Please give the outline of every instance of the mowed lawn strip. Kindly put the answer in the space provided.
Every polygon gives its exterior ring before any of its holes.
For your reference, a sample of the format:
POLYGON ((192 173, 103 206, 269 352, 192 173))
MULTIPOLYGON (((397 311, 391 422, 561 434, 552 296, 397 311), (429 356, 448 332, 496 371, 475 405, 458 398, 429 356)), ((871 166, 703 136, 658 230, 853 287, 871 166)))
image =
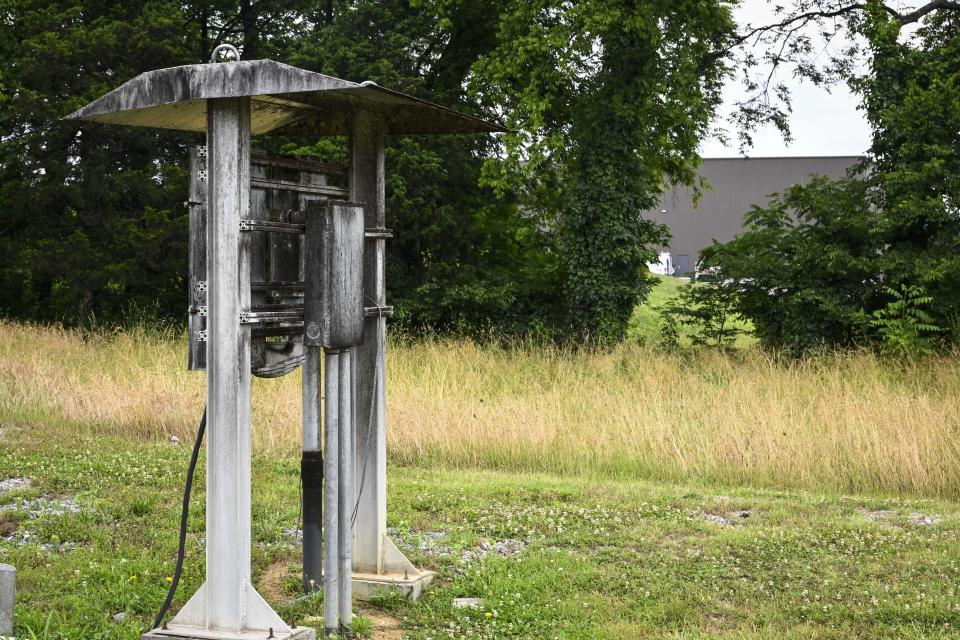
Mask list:
MULTIPOLYGON (((960 506, 955 502, 662 484, 474 471, 446 471, 398 467, 390 469, 390 524, 396 539, 418 565, 437 571, 437 580, 418 603, 385 594, 358 608, 377 637, 450 638, 960 638, 960 506), (464 596, 483 599, 479 607, 454 608, 453 600, 464 596)), ((5 428, 0 456, 0 478, 29 477, 32 486, 5 491, 0 498, 9 540, 0 540, 0 560, 18 567, 17 635, 23 638, 138 638, 163 599, 174 558, 180 498, 190 444, 156 445, 106 438, 68 439, 23 426, 5 428)), ((299 550, 294 532, 298 516, 298 466, 294 460, 259 458, 254 461, 254 581, 285 618, 319 626, 322 598, 289 603, 299 595, 299 550)), ((176 607, 201 584, 203 563, 203 467, 199 468, 184 576, 176 607)))

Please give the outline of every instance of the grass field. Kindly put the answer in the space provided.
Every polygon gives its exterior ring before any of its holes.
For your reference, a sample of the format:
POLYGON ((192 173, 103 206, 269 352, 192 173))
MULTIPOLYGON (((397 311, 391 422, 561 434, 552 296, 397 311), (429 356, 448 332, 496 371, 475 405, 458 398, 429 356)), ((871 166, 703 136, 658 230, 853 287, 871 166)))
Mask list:
MULTIPOLYGON (((657 483, 395 466, 391 468, 389 524, 415 563, 438 571, 438 579, 417 604, 387 595, 357 606, 370 638, 430 640, 445 638, 521 639, 737 639, 960 638, 960 557, 960 505, 950 501, 657 483), (482 597, 479 609, 453 609, 455 597, 482 597)), ((30 477, 33 485, 0 493, 0 515, 14 541, 0 541, 0 560, 18 566, 20 595, 16 634, 29 640, 134 639, 149 624, 164 595, 175 552, 180 486, 190 447, 87 435, 66 438, 40 427, 7 428, 0 454, 0 477, 30 477)), ((297 522, 297 462, 259 456, 254 463, 254 574, 259 589, 285 618, 316 626, 322 599, 290 603, 298 594, 299 549, 287 531, 297 522)), ((199 470, 185 574, 175 608, 202 582, 203 470, 199 470)))
MULTIPOLYGON (((752 347, 728 355, 710 350, 663 354, 650 345, 658 324, 654 310, 640 308, 630 326, 636 339, 604 353, 533 346, 496 347, 451 340, 391 344, 388 359, 390 493, 389 522, 395 538, 417 564, 438 571, 437 582, 417 604, 386 595, 358 606, 367 638, 696 639, 960 638, 960 355, 911 362, 885 361, 870 353, 827 354, 801 362, 781 360, 752 347), (478 609, 453 609, 452 599, 482 597, 478 609)), ((194 430, 204 402, 204 375, 185 371, 184 336, 140 327, 123 332, 81 332, 0 322, 0 561, 18 566, 17 636, 31 640, 137 639, 162 601, 173 560, 181 486, 194 430)), ((316 625, 322 601, 291 601, 298 595, 299 549, 292 533, 298 519, 299 376, 254 382, 254 567, 257 586, 285 618, 316 625)), ((175 608, 202 579, 203 469, 191 517, 187 570, 175 608)))
MULTIPOLYGON (((399 464, 541 472, 624 479, 633 478, 948 497, 960 498, 960 357, 948 356, 912 363, 887 362, 870 353, 826 355, 802 362, 781 361, 754 348, 728 355, 707 351, 675 356, 630 342, 607 352, 579 352, 537 347, 495 348, 458 340, 392 345, 388 355, 389 450, 392 461, 399 464)), ((184 339, 140 330, 114 334, 85 334, 0 322, 0 423, 44 424, 65 434, 127 435, 162 443, 172 434, 188 442, 204 405, 204 375, 185 371, 184 339)), ((300 445, 300 381, 297 374, 274 380, 254 380, 254 447, 263 454, 296 455, 300 445)))

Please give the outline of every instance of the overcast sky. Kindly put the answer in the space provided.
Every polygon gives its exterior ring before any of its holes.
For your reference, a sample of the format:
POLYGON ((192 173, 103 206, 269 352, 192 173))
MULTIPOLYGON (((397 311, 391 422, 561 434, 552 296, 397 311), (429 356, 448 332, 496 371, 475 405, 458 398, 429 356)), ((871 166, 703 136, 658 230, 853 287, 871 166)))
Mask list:
MULTIPOLYGON (((857 110, 858 100, 843 86, 835 86, 830 93, 813 85, 788 78, 787 84, 792 90, 793 111, 790 121, 794 141, 788 146, 774 127, 767 127, 754 134, 754 147, 746 153, 751 157, 782 156, 861 155, 869 147, 869 128, 861 111, 857 110)), ((745 23, 764 24, 771 17, 770 4, 767 0, 743 0, 743 4, 736 12, 738 22, 745 23)), ((735 135, 730 135, 731 141, 727 146, 714 139, 705 140, 700 150, 704 158, 741 156, 735 135)), ((733 80, 726 86, 723 113, 728 112, 733 104, 745 95, 738 80, 733 80)), ((736 133, 726 126, 730 134, 736 133)))

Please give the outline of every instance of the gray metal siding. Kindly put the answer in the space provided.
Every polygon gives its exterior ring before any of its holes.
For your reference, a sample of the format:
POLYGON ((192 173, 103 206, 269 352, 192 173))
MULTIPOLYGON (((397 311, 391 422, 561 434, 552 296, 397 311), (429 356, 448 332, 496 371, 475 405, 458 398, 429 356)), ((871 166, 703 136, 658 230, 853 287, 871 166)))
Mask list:
POLYGON ((709 185, 695 208, 691 189, 684 187, 673 187, 664 192, 659 209, 645 213, 644 217, 665 223, 670 227, 673 237, 667 248, 671 253, 679 275, 678 256, 688 256, 691 270, 697 262, 700 251, 710 245, 713 240, 724 242, 731 240, 743 229, 743 216, 754 204, 765 205, 772 194, 780 192, 795 184, 807 182, 814 175, 824 175, 835 178, 844 176, 847 169, 861 159, 855 156, 828 157, 732 158, 703 160, 699 173, 709 185))

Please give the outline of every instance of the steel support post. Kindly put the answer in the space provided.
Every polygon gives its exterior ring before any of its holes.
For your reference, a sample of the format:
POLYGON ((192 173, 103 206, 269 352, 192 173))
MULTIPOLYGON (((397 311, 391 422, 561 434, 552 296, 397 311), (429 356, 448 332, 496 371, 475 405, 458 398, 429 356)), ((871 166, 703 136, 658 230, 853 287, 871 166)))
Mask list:
MULTIPOLYGON (((365 475, 356 477, 356 487, 364 487, 358 506, 355 529, 353 563, 355 571, 378 574, 383 572, 383 541, 386 531, 386 448, 383 362, 385 349, 386 319, 381 317, 366 318, 362 345, 353 350, 356 381, 356 411, 355 428, 356 473, 365 475), (370 417, 370 398, 375 392, 373 413, 370 417)), ((349 184, 351 201, 365 204, 365 227, 370 228, 385 226, 384 125, 381 116, 368 112, 356 112, 353 118, 350 142, 350 163, 349 184)), ((366 304, 386 305, 383 271, 385 244, 383 238, 368 242, 364 255, 364 296, 366 304)))
POLYGON ((339 475, 340 471, 339 442, 339 390, 341 353, 336 350, 325 350, 325 377, 324 464, 324 507, 323 511, 324 545, 323 553, 324 613, 324 627, 327 636, 339 631, 339 529, 339 475))
POLYGON ((205 638, 259 638, 271 632, 278 638, 288 637, 292 631, 252 587, 250 562, 251 540, 250 328, 240 324, 240 313, 250 306, 249 266, 249 239, 241 240, 239 221, 249 210, 250 142, 250 98, 226 98, 207 101, 208 175, 207 275, 208 279, 206 581, 164 630, 155 630, 153 634, 205 638))
POLYGON ((352 443, 353 411, 352 402, 351 349, 345 349, 340 353, 338 391, 338 419, 339 423, 338 452, 339 461, 338 494, 339 547, 338 552, 339 574, 339 619, 342 627, 349 627, 352 621, 352 512, 354 505, 352 443))
MULTIPOLYGON (((352 350, 354 377, 354 491, 358 501, 353 553, 354 589, 359 595, 368 594, 377 588, 400 588, 416 597, 422 585, 428 583, 433 573, 418 571, 386 535, 387 492, 386 471, 386 316, 366 317, 362 344, 352 350)), ((367 111, 356 111, 351 119, 349 180, 350 200, 364 204, 365 227, 381 229, 386 227, 384 152, 386 126, 382 115, 367 111)), ((364 253, 364 305, 386 306, 385 273, 385 237, 368 239, 364 253)))

